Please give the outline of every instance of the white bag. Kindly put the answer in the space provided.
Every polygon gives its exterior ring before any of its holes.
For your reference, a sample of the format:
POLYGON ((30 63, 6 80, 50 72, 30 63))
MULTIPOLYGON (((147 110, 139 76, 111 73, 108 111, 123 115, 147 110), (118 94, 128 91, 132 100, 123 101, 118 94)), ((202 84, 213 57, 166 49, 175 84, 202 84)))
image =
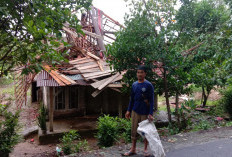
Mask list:
POLYGON ((147 139, 149 143, 149 146, 153 155, 156 157, 164 157, 166 156, 164 150, 159 136, 156 128, 153 122, 149 122, 149 120, 145 120, 141 122, 140 121, 139 126, 137 130, 138 134, 140 134, 142 137, 147 139))

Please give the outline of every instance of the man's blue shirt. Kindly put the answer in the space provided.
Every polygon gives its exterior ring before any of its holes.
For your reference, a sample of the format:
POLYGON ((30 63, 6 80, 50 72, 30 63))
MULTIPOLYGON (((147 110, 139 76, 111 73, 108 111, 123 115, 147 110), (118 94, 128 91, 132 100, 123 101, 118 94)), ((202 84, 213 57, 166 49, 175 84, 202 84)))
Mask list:
POLYGON ((154 88, 152 84, 148 81, 146 80, 142 83, 140 83, 137 81, 133 83, 131 91, 131 96, 129 105, 128 110, 129 111, 131 112, 132 110, 141 115, 146 115, 150 114, 153 115, 154 97, 154 88), (149 104, 149 105, 143 100, 147 99, 149 104))

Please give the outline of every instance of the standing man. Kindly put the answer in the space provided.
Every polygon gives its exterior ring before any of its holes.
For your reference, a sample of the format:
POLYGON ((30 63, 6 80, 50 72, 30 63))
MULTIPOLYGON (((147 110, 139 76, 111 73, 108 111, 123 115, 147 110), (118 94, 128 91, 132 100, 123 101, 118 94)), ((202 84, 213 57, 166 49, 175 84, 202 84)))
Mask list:
MULTIPOLYGON (((153 86, 150 82, 145 79, 146 75, 146 68, 144 65, 140 65, 137 70, 137 75, 138 81, 134 82, 132 86, 131 92, 131 96, 129 106, 125 115, 125 116, 128 120, 131 116, 132 118, 132 127, 131 131, 132 147, 129 152, 127 152, 122 156, 131 156, 136 154, 136 143, 138 135, 137 133, 138 123, 139 123, 144 120, 149 119, 147 120, 152 121, 154 120, 153 115, 154 95, 154 90, 153 86)), ((149 156, 149 153, 147 152, 147 148, 148 142, 145 138, 144 143, 144 156, 149 156)))

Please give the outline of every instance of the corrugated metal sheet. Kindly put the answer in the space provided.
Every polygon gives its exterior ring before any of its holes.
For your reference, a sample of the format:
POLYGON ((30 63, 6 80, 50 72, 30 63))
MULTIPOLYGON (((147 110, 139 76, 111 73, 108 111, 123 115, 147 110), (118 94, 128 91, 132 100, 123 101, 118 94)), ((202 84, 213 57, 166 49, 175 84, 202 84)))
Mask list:
POLYGON ((37 82, 37 87, 46 86, 52 87, 55 86, 59 86, 59 85, 49 74, 49 73, 44 70, 42 70, 37 76, 36 78, 37 82))
POLYGON ((64 75, 70 78, 71 79, 76 81, 77 80, 83 80, 83 77, 79 74, 75 74, 77 75, 64 75))
MULTIPOLYGON (((55 87, 60 86, 50 75, 47 71, 44 70, 42 71, 38 74, 36 78, 37 86, 38 87, 46 86, 49 87, 55 87)), ((66 76, 73 80, 79 85, 90 85, 84 81, 82 76, 79 74, 75 75, 64 75, 66 76)))
POLYGON ((60 85, 53 79, 50 80, 37 80, 37 87, 47 86, 48 87, 56 87, 60 85))

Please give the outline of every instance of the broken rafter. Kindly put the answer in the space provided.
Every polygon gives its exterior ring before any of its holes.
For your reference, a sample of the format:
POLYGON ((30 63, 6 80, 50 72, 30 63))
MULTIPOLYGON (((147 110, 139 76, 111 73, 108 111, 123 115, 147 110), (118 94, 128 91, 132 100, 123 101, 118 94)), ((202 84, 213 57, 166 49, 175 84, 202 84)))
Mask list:
MULTIPOLYGON (((97 38, 102 40, 105 39, 101 36, 97 34, 87 31, 83 29, 81 30, 86 34, 95 38, 97 38)), ((66 27, 63 27, 62 29, 76 38, 80 37, 77 35, 79 34, 75 34, 77 33, 73 31, 66 27)))
POLYGON ((97 75, 90 77, 84 78, 87 80, 93 79, 105 76, 111 75, 111 72, 107 72, 109 73, 105 73, 103 74, 97 75))
POLYGON ((117 74, 108 79, 107 81, 100 86, 99 85, 98 90, 101 90, 114 80, 116 78, 120 75, 118 72, 117 74))
MULTIPOLYGON (((113 19, 107 15, 103 12, 102 12, 104 16, 111 20, 112 22, 119 26, 123 28, 126 28, 122 25, 117 21, 113 19)), ((95 9, 97 9, 96 7, 95 9)))
POLYGON ((187 56, 191 54, 190 52, 200 47, 203 43, 202 41, 201 43, 200 43, 197 45, 187 50, 182 52, 181 54, 184 56, 187 56), (186 54, 183 54, 184 53, 186 54))
POLYGON ((89 52, 87 52, 87 55, 97 60, 100 60, 100 58, 93 54, 89 52))
POLYGON ((105 71, 104 70, 101 63, 99 62, 101 61, 97 61, 97 63, 101 71, 105 71))
POLYGON ((90 77, 91 77, 103 74, 110 73, 113 71, 109 70, 107 71, 103 71, 105 72, 99 71, 101 72, 96 72, 84 74, 83 75, 85 78, 90 77))
POLYGON ((109 88, 116 91, 120 93, 121 93, 123 92, 119 89, 115 88, 109 88))

